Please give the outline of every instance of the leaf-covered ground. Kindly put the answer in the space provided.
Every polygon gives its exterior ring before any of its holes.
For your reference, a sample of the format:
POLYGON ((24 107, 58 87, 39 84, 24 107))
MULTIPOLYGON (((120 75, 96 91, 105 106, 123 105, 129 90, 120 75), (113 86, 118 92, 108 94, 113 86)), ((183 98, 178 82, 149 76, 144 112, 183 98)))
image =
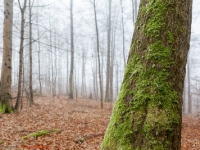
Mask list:
MULTIPOLYGON (((9 114, 0 114, 0 150, 13 149, 13 150, 28 149, 34 150, 39 149, 64 150, 99 150, 104 134, 108 124, 111 113, 110 104, 106 103, 104 104, 105 108, 101 111, 99 102, 92 100, 68 100, 64 97, 57 98, 53 98, 49 96, 45 96, 41 97, 37 97, 35 100, 35 104, 31 108, 24 105, 23 110, 17 113, 9 114), (42 130, 46 130, 50 132, 50 134, 41 136, 36 138, 34 137, 30 137, 27 139, 23 139, 23 137, 35 132, 41 131, 42 130)), ((200 150, 200 122, 197 118, 189 116, 184 116, 183 119, 182 142, 182 150, 200 150)))

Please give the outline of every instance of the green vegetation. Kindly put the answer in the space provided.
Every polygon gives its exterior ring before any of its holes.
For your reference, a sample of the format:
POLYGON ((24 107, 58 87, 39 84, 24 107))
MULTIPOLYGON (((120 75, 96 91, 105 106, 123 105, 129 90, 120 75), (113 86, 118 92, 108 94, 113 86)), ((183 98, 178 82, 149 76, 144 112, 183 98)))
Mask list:
POLYGON ((0 140, 0 145, 4 143, 2 142, 4 141, 0 140))
POLYGON ((46 130, 42 130, 38 132, 33 133, 23 137, 23 139, 27 139, 31 137, 35 137, 36 138, 40 136, 48 135, 52 132, 60 133, 59 132, 61 131, 58 129, 56 129, 52 131, 46 130))
POLYGON ((9 113, 13 113, 13 111, 12 107, 11 107, 8 105, 4 104, 0 104, 0 114, 9 113))

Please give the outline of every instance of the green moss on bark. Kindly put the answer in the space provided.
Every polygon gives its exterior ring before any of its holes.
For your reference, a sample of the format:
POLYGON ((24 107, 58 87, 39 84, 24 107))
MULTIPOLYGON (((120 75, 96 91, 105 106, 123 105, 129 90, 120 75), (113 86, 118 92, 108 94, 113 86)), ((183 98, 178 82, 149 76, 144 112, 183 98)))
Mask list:
MULTIPOLYGON (((157 0, 149 0, 147 5, 143 6, 141 10, 141 15, 147 14, 148 16, 144 29, 140 29, 140 25, 136 30, 142 30, 144 36, 145 34, 148 43, 144 53, 143 54, 138 51, 138 40, 134 41, 131 47, 129 59, 124 75, 124 80, 121 87, 117 102, 116 103, 102 145, 102 150, 134 150, 171 150, 174 133, 174 127, 180 123, 180 119, 179 112, 180 108, 178 100, 178 92, 173 88, 175 83, 169 82, 170 74, 170 67, 174 64, 174 60, 171 58, 173 49, 171 46, 174 41, 174 36, 169 29, 166 30, 165 18, 168 8, 174 10, 173 5, 169 1, 157 0), (165 38, 162 38, 164 34, 165 38)), ((142 18, 140 15, 138 18, 142 18)))
POLYGON ((9 113, 13 113, 13 108, 7 104, 2 104, 4 103, 0 104, 0 114, 9 113))

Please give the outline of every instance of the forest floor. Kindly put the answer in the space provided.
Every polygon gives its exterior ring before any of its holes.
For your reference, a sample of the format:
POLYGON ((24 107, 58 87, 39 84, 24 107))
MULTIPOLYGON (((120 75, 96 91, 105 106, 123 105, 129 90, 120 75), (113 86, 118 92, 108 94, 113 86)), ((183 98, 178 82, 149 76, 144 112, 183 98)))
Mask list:
MULTIPOLYGON (((111 113, 112 112, 110 108, 113 107, 108 103, 104 103, 104 109, 101 110, 99 102, 92 100, 86 100, 82 99, 78 100, 69 100, 64 97, 57 98, 53 98, 49 96, 35 97, 35 103, 32 107, 28 107, 24 104, 23 110, 19 112, 11 114, 0 114, 0 150, 12 149, 13 150, 28 149, 34 150, 38 149, 65 150, 99 150, 105 132, 108 124, 111 113), (41 131, 42 130, 50 131, 48 135, 36 137, 28 137, 27 139, 23 139, 23 137, 35 132, 41 131)), ((182 150, 200 150, 200 121, 197 117, 191 116, 183 116, 182 141, 182 150)))

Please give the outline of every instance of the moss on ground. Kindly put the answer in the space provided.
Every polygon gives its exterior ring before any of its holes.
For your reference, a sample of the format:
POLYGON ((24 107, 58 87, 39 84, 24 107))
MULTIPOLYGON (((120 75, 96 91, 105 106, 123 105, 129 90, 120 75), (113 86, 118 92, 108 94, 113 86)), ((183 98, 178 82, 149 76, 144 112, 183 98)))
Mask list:
POLYGON ((58 129, 56 129, 52 131, 46 130, 42 130, 38 132, 32 133, 28 135, 23 137, 23 139, 27 139, 31 137, 37 138, 37 137, 41 136, 48 135, 52 132, 60 133, 59 132, 61 131, 58 129))

